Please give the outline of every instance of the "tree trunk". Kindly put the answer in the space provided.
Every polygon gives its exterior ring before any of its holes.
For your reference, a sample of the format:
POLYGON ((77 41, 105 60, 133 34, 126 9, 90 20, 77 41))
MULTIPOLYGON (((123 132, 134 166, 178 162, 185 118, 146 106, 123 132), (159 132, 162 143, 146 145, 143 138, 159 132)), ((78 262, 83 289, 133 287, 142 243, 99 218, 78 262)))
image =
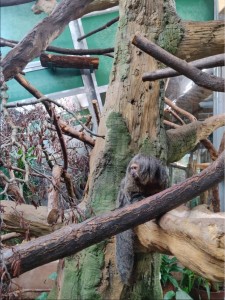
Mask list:
MULTIPOLYGON (((168 9, 168 1, 151 1, 147 0, 137 1, 128 0, 120 2, 120 18, 116 44, 114 65, 111 75, 111 81, 107 93, 105 108, 100 121, 99 134, 107 136, 105 140, 97 141, 91 156, 89 184, 89 193, 84 200, 84 204, 91 206, 94 213, 99 214, 114 208, 120 182, 125 173, 126 167, 131 157, 138 152, 154 155, 164 161, 167 161, 166 152, 167 148, 165 131, 162 124, 163 108, 163 86, 156 82, 150 83, 142 83, 141 72, 157 70, 157 62, 131 44, 132 38, 137 31, 147 36, 152 41, 163 29, 164 24, 163 20, 165 11, 169 20, 172 9, 168 9)), ((136 254, 134 278, 134 284, 132 288, 123 286, 118 275, 115 265, 114 239, 111 239, 91 247, 74 256, 74 260, 66 260, 64 271, 64 278, 58 299, 72 298, 89 299, 101 298, 106 299, 120 299, 124 298, 135 299, 142 299, 146 297, 153 299, 162 299, 161 287, 159 278, 160 258, 158 254, 136 254), (69 276, 73 276, 73 280, 68 280, 69 276), (72 268, 72 262, 76 267, 72 268)), ((179 32, 179 24, 176 28, 179 32)))

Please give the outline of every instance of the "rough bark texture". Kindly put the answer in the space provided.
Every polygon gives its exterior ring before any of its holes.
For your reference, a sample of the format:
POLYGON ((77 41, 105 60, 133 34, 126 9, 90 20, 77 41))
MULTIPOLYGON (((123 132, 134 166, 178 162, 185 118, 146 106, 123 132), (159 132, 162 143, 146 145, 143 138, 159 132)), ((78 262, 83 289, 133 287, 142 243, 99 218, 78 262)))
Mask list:
POLYGON ((187 62, 193 59, 198 59, 209 56, 221 53, 224 53, 224 21, 193 22, 193 21, 188 22, 182 22, 183 30, 183 37, 178 49, 174 54, 180 58, 185 59, 187 62))
POLYGON ((41 54, 40 58, 41 64, 44 67, 55 68, 53 67, 66 68, 89 69, 98 69, 99 62, 99 58, 90 57, 70 56, 64 56, 49 54, 41 54))
MULTIPOLYGON (((94 244, 100 242, 103 249, 106 242, 101 242, 104 238, 110 237, 127 229, 145 222, 162 216, 168 211, 193 198, 205 190, 213 186, 224 178, 224 166, 225 152, 207 169, 179 184, 171 187, 157 194, 128 206, 113 211, 100 216, 96 216, 78 224, 72 224, 62 228, 49 235, 38 238, 28 243, 15 246, 11 249, 4 251, 4 261, 7 267, 8 272, 14 277, 29 270, 46 263, 73 254, 94 244), (14 270, 13 263, 15 260, 19 261, 20 267, 18 273, 14 270)), ((222 260, 223 242, 221 238, 220 253, 222 260)), ((161 227, 166 231, 166 220, 161 227)), ((174 230, 180 231, 174 225, 174 230)), ((98 244, 92 247, 98 248, 98 244)), ((85 272, 89 271, 85 268, 85 272)))
POLYGON ((57 7, 50 16, 46 17, 39 23, 35 27, 24 39, 9 52, 3 60, 2 63, 3 72, 5 80, 7 80, 15 76, 19 72, 21 72, 28 62, 34 58, 40 56, 42 50, 45 50, 50 43, 62 32, 67 24, 72 20, 80 17, 84 14, 84 10, 85 6, 94 1, 92 0, 84 0, 80 1, 76 0, 73 1, 69 0, 63 0, 57 7))
MULTIPOLYGON (((114 67, 112 71, 110 84, 107 94, 105 108, 100 121, 99 135, 107 135, 105 140, 97 141, 91 157, 89 194, 85 199, 84 204, 91 205, 95 215, 115 207, 115 201, 121 179, 124 175, 127 164, 130 158, 139 151, 154 155, 166 161, 166 141, 164 129, 161 121, 163 101, 158 81, 150 84, 142 82, 141 72, 158 69, 156 61, 131 45, 131 39, 137 31, 141 32, 149 38, 154 40, 159 32, 162 32, 165 25, 163 5, 168 6, 168 2, 158 1, 135 1, 129 0, 120 2, 120 16, 115 53, 114 67)), ((77 284, 75 289, 80 291, 80 297, 84 299, 90 298, 101 297, 105 299, 133 298, 147 295, 151 295, 152 299, 158 299, 162 297, 159 284, 159 261, 156 255, 141 254, 136 261, 136 283, 132 289, 123 289, 115 267, 115 258, 114 244, 111 240, 106 243, 94 247, 93 251, 87 250, 80 255, 75 257, 83 267, 77 271, 75 283, 77 284), (104 267, 102 267, 102 261, 98 261, 100 256, 104 261, 104 267)), ((179 24, 176 23, 177 37, 177 45, 181 37, 179 24)), ((172 19, 168 9, 167 14, 167 20, 175 23, 176 19, 172 19)), ((63 284, 65 289, 67 284, 65 280, 63 284)), ((65 269, 65 278, 67 273, 65 269)))
POLYGON ((179 128, 167 130, 168 148, 168 158, 167 162, 169 163, 177 161, 182 158, 185 154, 192 149, 202 140, 207 138, 216 129, 225 125, 225 113, 220 115, 216 115, 209 118, 201 122, 200 121, 196 121, 192 123, 179 127, 179 128))
POLYGON ((205 205, 202 205, 190 210, 185 206, 182 206, 165 214, 157 223, 155 221, 151 221, 137 227, 135 231, 142 246, 149 251, 162 252, 170 255, 172 253, 183 265, 204 277, 212 281, 224 281, 225 276, 224 272, 225 254, 224 250, 225 244, 225 234, 224 229, 225 213, 213 213, 209 211, 205 205))

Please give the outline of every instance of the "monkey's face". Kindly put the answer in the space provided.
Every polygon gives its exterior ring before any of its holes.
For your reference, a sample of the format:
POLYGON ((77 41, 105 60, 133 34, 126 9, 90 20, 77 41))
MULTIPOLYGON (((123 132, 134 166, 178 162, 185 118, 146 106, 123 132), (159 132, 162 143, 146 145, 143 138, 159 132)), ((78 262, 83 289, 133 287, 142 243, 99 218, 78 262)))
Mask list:
POLYGON ((134 179, 138 179, 139 177, 139 165, 136 163, 132 163, 130 167, 130 174, 134 179))

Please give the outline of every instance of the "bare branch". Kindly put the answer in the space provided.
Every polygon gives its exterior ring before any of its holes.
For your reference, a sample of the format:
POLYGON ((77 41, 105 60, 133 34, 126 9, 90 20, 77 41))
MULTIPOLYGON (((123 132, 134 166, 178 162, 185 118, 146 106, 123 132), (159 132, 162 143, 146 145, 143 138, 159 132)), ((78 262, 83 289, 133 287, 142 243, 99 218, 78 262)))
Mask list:
POLYGON ((70 21, 78 18, 82 16, 85 10, 85 7, 94 0, 64 0, 59 3, 52 13, 35 26, 32 31, 30 31, 24 39, 10 51, 2 61, 3 73, 6 81, 15 76, 16 74, 21 72, 29 61, 36 57, 39 57, 42 51, 46 49, 49 44, 63 31, 65 27, 70 21))
POLYGON ((164 100, 167 105, 168 105, 177 112, 187 117, 191 122, 196 121, 196 118, 190 113, 181 108, 176 105, 169 99, 165 97, 165 100, 164 100))
POLYGON ((157 222, 151 221, 141 225, 135 228, 135 231, 144 251, 165 253, 167 254, 176 256, 179 261, 183 265, 206 278, 213 281, 224 281, 224 248, 223 237, 224 229, 225 213, 216 214, 207 209, 206 205, 200 205, 191 210, 183 205, 163 215, 157 222))
POLYGON ((12 232, 5 234, 1 235, 1 241, 9 240, 10 239, 21 236, 21 234, 19 234, 21 233, 12 232))
POLYGON ((119 17, 117 17, 108 22, 104 25, 92 31, 85 35, 84 35, 77 39, 77 41, 79 41, 83 40, 83 39, 88 37, 107 28, 114 24, 115 23, 119 20, 119 17))
POLYGON ((224 92, 225 80, 221 78, 203 72, 195 67, 190 65, 186 62, 176 57, 147 39, 139 35, 135 35, 132 42, 133 44, 156 59, 178 71, 179 73, 184 75, 194 81, 198 85, 209 89, 215 91, 224 92))
MULTIPOLYGON (((61 147, 64 163, 64 170, 67 170, 68 166, 68 158, 66 145, 62 133, 59 123, 59 118, 56 114, 53 107, 49 103, 45 101, 43 104, 45 107, 56 129, 61 147)), ((29 83, 22 75, 18 74, 15 77, 16 80, 27 90, 34 96, 37 98, 40 98, 45 96, 42 94, 29 83)))
MULTIPOLYGON (((114 48, 95 49, 71 49, 58 47, 52 46, 48 46, 46 49, 46 51, 64 54, 71 55, 104 55, 109 53, 114 52, 114 48)), ((18 44, 18 41, 14 41, 2 38, 0 38, 0 47, 5 47, 5 46, 13 48, 18 44)))
POLYGON ((159 217, 178 206, 195 197, 205 190, 220 182, 224 177, 224 169, 225 153, 223 152, 221 156, 206 169, 200 173, 188 179, 181 183, 136 203, 100 216, 94 217, 79 224, 74 224, 67 226, 48 235, 22 245, 19 245, 3 252, 3 258, 10 274, 15 277, 15 271, 12 265, 18 255, 20 259, 20 274, 51 261, 73 254, 89 246, 97 243, 107 238, 130 228, 141 224, 152 219, 159 217))
POLYGON ((55 55, 46 53, 42 53, 40 57, 41 65, 44 67, 55 68, 53 67, 63 68, 67 68, 86 69, 98 69, 99 63, 99 59, 95 57, 85 57, 66 55, 55 55))
POLYGON ((168 163, 177 161, 183 157, 186 153, 194 148, 200 141, 205 139, 216 129, 225 125, 225 113, 220 115, 216 115, 209 118, 203 121, 196 121, 183 126, 179 126, 179 128, 167 130, 168 144, 168 163))
MULTIPOLYGON (((224 54, 216 54, 218 55, 211 56, 190 62, 189 61, 189 65, 193 66, 199 69, 208 68, 212 68, 222 66, 224 66, 225 63, 224 58, 224 54)), ((143 77, 143 81, 151 81, 155 80, 160 79, 171 77, 175 77, 180 75, 180 73, 176 72, 174 69, 170 68, 166 68, 164 69, 160 69, 153 72, 148 73, 144 73, 143 77)))

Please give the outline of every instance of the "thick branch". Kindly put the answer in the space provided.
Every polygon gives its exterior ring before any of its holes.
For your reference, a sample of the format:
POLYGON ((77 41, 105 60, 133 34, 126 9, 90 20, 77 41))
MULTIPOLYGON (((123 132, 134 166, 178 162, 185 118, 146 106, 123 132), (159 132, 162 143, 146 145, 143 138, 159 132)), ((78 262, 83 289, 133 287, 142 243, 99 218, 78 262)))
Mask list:
POLYGON ((182 206, 165 214, 157 223, 153 221, 148 222, 135 228, 139 240, 142 246, 146 248, 151 252, 159 252, 169 254, 176 256, 183 265, 204 277, 212 281, 223 281, 225 276, 224 271, 224 263, 225 259, 224 254, 224 231, 225 213, 220 213, 216 214, 209 211, 204 204, 191 210, 184 206, 182 206))
MULTIPOLYGON (((222 66, 224 66, 225 63, 224 58, 224 54, 219 54, 217 55, 211 56, 190 62, 189 65, 193 66, 199 69, 208 68, 212 68, 222 66)), ((143 77, 143 81, 148 81, 166 78, 171 77, 175 77, 181 75, 173 69, 171 68, 166 68, 164 69, 160 69, 153 72, 148 73, 144 73, 143 77)))
POLYGON ((182 158, 185 154, 193 149, 201 140, 205 139, 216 129, 225 125, 225 113, 220 115, 213 116, 203 121, 196 121, 186 125, 180 126, 179 128, 167 130, 168 144, 168 163, 177 161, 182 158))
POLYGON ((119 4, 119 0, 96 0, 91 3, 85 8, 84 13, 85 14, 98 10, 104 10, 118 5, 119 4))
POLYGON ((209 56, 217 54, 224 53, 224 31, 225 25, 223 20, 206 21, 202 22, 194 21, 182 21, 181 24, 184 31, 184 35, 175 54, 178 57, 187 61, 198 59, 209 56))
POLYGON ((12 265, 15 260, 20 261, 20 273, 22 273, 49 262, 75 253, 89 246, 97 243, 105 239, 132 227, 161 216, 170 210, 195 197, 205 190, 220 182, 224 177, 224 167, 225 153, 223 152, 221 156, 205 170, 181 183, 150 197, 126 207, 113 211, 102 216, 94 217, 79 224, 73 224, 65 227, 53 233, 25 244, 16 246, 3 252, 3 258, 9 273, 13 276, 19 275, 13 270, 12 265))
POLYGON ((66 68, 89 69, 98 69, 99 61, 99 59, 94 57, 89 57, 71 56, 54 55, 52 54, 42 53, 40 57, 41 65, 44 67, 55 68, 53 67, 66 68))
POLYGON ((40 56, 41 52, 46 49, 49 44, 63 31, 65 27, 70 21, 81 17, 84 13, 85 6, 94 1, 92 0, 63 0, 50 15, 45 18, 33 28, 22 41, 11 50, 2 61, 2 65, 4 77, 6 81, 13 77, 18 73, 22 71, 28 62, 34 58, 40 56))
MULTIPOLYGON (((132 42, 133 44, 156 59, 174 69, 179 73, 184 75, 193 81, 198 85, 209 89, 215 91, 224 92, 225 80, 221 78, 205 73, 193 66, 171 54, 165 50, 140 35, 135 35, 132 42)), ((144 76, 142 79, 144 80, 144 76)))

